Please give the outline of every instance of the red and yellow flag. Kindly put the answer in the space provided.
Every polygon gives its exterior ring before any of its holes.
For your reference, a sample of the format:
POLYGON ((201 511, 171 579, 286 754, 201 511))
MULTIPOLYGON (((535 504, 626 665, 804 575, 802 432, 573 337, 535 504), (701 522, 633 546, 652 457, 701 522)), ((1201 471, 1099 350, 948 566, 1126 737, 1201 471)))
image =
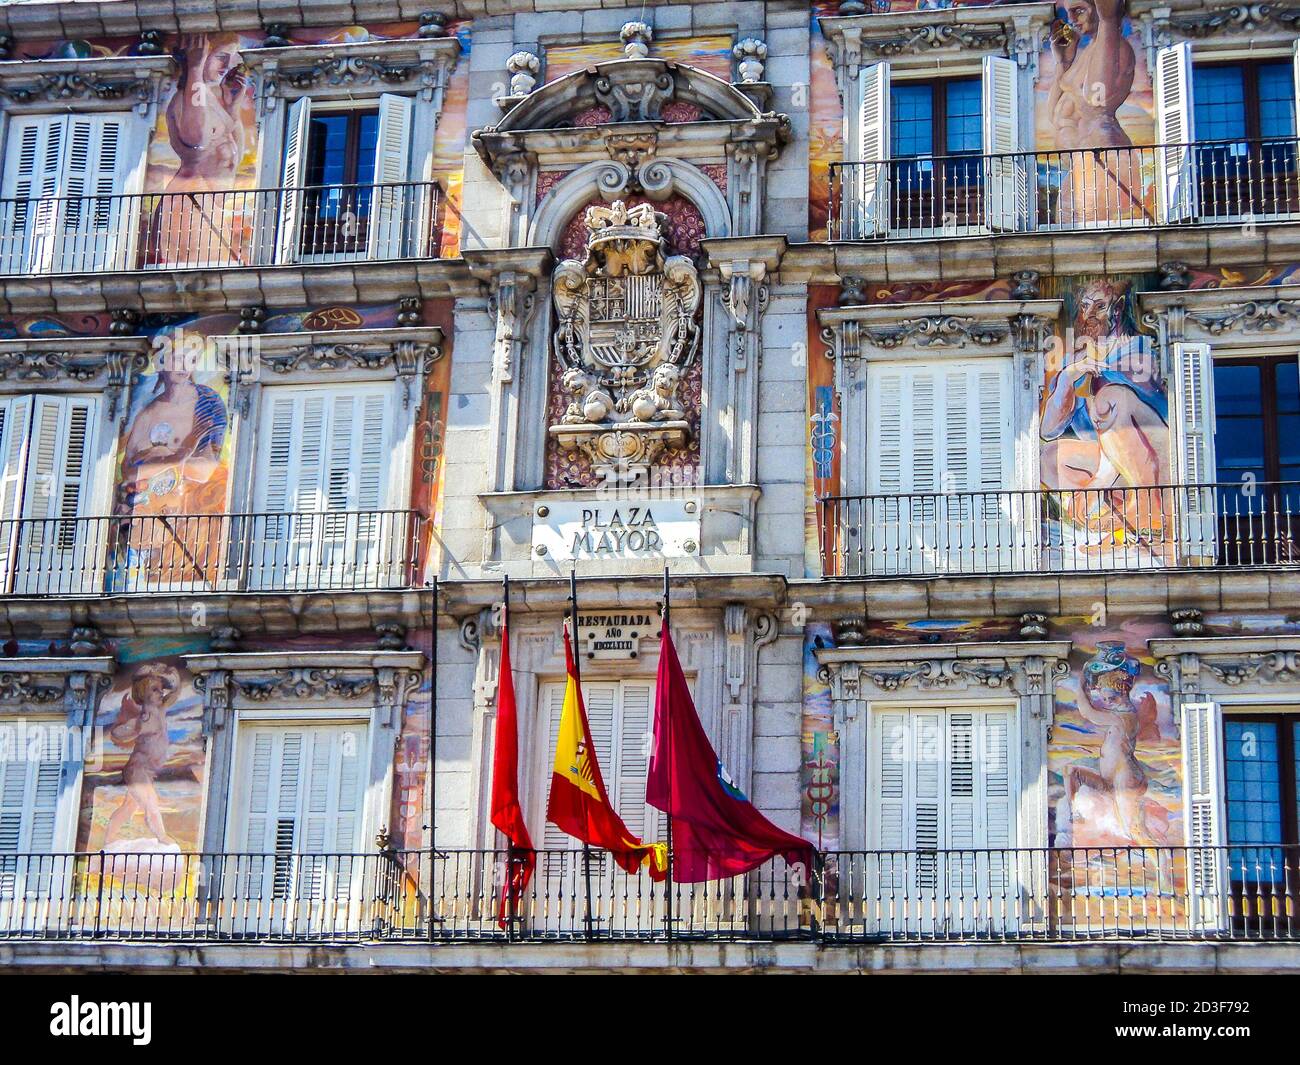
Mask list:
POLYGON ((567 676, 546 819, 569 835, 590 845, 610 851, 618 865, 631 874, 646 863, 651 879, 663 881, 667 872, 667 850, 664 844, 644 844, 630 833, 610 803, 598 763, 574 662, 568 630, 564 634, 567 676))

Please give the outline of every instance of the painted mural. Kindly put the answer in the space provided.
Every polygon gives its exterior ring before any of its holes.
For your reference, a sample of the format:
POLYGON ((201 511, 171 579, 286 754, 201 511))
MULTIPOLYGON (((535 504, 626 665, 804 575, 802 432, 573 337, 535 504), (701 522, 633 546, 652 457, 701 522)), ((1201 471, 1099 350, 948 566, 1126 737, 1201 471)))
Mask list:
POLYGON ((202 700, 179 656, 208 650, 206 639, 121 641, 111 648, 120 665, 111 689, 103 696, 95 719, 97 750, 86 773, 77 839, 78 851, 101 851, 111 855, 175 855, 200 849, 206 760, 202 730, 202 700))

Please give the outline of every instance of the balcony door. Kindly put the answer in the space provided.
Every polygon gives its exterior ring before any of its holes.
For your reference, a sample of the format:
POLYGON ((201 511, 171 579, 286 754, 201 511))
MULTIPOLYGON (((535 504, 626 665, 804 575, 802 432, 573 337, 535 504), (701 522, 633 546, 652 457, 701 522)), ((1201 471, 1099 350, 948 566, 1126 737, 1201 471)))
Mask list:
POLYGON ((62 752, 36 744, 0 759, 0 934, 28 931, 67 916, 67 857, 53 855, 58 836, 60 783, 63 766, 62 752))
POLYGON ((399 580, 405 530, 388 511, 390 459, 393 433, 392 384, 347 384, 324 388, 275 387, 264 390, 254 511, 238 538, 250 586, 266 588, 343 588, 388 586, 399 580))
POLYGON ((139 205, 122 197, 130 164, 126 145, 130 114, 88 114, 10 116, 4 149, 4 175, 0 205, 0 271, 6 274, 41 274, 94 271, 130 267, 130 242, 139 205))
POLYGON ((1213 365, 1214 407, 1213 450, 1220 522, 1219 561, 1226 565, 1278 564, 1300 560, 1300 368, 1294 355, 1215 358, 1213 365))
POLYGON ((408 97, 383 94, 374 108, 325 109, 305 97, 291 105, 284 149, 283 208, 279 213, 280 234, 277 258, 281 262, 350 259, 393 259, 405 254, 416 226, 416 215, 425 208, 408 182, 414 101, 408 97))
POLYGON ((1011 410, 1012 361, 1005 357, 926 364, 918 362, 872 362, 867 366, 867 496, 862 522, 867 573, 922 573, 1006 571, 1025 533, 1026 523, 1014 496, 1006 491, 1014 464, 1011 410))
POLYGON ((26 395, 0 398, 0 560, 1 587, 15 594, 84 594, 100 587, 105 527, 85 519, 84 510, 90 494, 92 463, 90 450, 95 440, 98 402, 95 397, 75 396, 26 395))
POLYGON ((875 854, 868 856, 868 899, 880 901, 874 917, 882 934, 932 935, 1009 932, 1019 921, 1020 903, 1016 856, 1017 743, 1015 711, 1006 707, 880 707, 871 712, 868 795, 869 838, 875 854))
POLYGON ((221 913, 232 934, 290 934, 303 936, 360 930, 363 900, 361 890, 364 860, 360 855, 369 751, 366 726, 359 724, 240 724, 233 794, 234 807, 227 849, 231 854, 220 881, 221 913))

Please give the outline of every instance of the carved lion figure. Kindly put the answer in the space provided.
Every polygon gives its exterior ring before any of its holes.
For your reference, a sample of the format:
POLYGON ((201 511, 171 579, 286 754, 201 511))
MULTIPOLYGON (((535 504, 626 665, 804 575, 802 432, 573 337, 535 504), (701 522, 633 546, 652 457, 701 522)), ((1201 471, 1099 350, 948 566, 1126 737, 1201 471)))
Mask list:
POLYGON ((567 407, 563 422, 569 424, 598 424, 604 422, 614 409, 614 401, 611 395, 603 388, 598 376, 576 367, 565 371, 562 378, 562 388, 574 397, 567 407))
POLYGON ((681 380, 681 368, 669 363, 663 363, 656 368, 647 387, 638 390, 629 397, 628 406, 633 417, 642 422, 683 420, 686 414, 677 404, 676 393, 681 380))

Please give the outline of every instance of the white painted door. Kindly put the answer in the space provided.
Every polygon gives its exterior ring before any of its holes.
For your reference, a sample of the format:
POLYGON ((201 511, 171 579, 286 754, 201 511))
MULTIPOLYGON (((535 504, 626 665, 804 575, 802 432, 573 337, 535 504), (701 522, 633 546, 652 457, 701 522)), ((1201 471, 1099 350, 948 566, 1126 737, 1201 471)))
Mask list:
POLYGON ((871 573, 984 572, 1005 570, 1025 540, 1025 517, 1008 489, 1014 460, 1011 418, 1011 359, 994 358, 929 364, 917 362, 872 363, 868 368, 868 499, 863 517, 866 564, 871 573))
POLYGON ((32 748, 0 758, 0 936, 59 924, 71 916, 73 902, 66 893, 70 879, 67 855, 53 855, 56 837, 63 752, 34 743, 32 748))
POLYGON ((241 725, 235 778, 234 809, 227 850, 237 855, 234 868, 225 868, 222 880, 222 909, 234 932, 289 931, 306 935, 360 930, 363 901, 361 883, 365 862, 360 853, 368 757, 365 726, 359 724, 241 725))
POLYGON ((870 736, 869 837, 874 853, 868 856, 868 918, 883 932, 944 936, 957 933, 1000 933, 1016 926, 1022 917, 1015 825, 1017 791, 1015 717, 1011 708, 897 707, 873 711, 870 736))

